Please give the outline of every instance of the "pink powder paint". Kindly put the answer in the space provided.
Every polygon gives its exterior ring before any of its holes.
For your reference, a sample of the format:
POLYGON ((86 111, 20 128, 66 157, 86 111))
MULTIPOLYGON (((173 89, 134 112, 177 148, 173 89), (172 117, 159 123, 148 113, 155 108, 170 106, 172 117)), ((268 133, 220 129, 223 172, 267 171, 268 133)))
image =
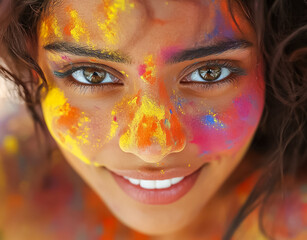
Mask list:
MULTIPOLYGON (((209 154, 216 154, 233 149, 234 151, 242 145, 251 135, 256 127, 262 112, 258 107, 258 104, 254 104, 252 103, 257 102, 258 96, 250 94, 235 98, 232 104, 225 109, 224 111, 215 113, 214 110, 205 110, 194 115, 188 114, 182 114, 181 117, 185 125, 190 128, 190 143, 196 144, 198 146, 200 155, 209 154), (207 119, 213 111, 214 117, 207 119), (214 120, 217 122, 208 122, 205 121, 212 121, 214 120)), ((189 104, 183 103, 183 112, 187 109, 189 104)))
POLYGON ((141 64, 140 66, 139 64, 138 70, 139 76, 143 76, 141 75, 145 74, 146 70, 146 64, 141 64))
POLYGON ((171 47, 164 48, 161 50, 160 55, 162 59, 160 59, 164 62, 166 62, 170 60, 174 55, 180 51, 180 48, 176 46, 169 46, 171 47))
POLYGON ((62 59, 67 61, 71 61, 71 59, 67 56, 61 56, 62 59))

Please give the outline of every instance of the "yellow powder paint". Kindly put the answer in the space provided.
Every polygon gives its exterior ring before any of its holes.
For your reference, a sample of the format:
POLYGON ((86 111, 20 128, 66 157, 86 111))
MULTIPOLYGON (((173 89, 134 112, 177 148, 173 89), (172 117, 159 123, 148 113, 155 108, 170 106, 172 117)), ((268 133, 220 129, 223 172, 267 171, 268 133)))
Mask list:
POLYGON ((65 34, 69 36, 69 35, 72 36, 75 41, 78 42, 80 41, 80 38, 84 36, 86 40, 87 45, 92 47, 94 46, 91 42, 90 37, 90 33, 87 31, 85 22, 80 18, 77 11, 68 7, 67 6, 66 11, 69 14, 70 18, 69 24, 65 26, 64 31, 65 34))
POLYGON ((48 44, 48 40, 53 36, 57 37, 60 40, 64 39, 60 28, 58 24, 57 18, 53 15, 49 15, 43 20, 40 26, 40 37, 42 41, 43 45, 44 45, 48 44))
MULTIPOLYGON (((132 146, 135 146, 139 148, 144 148, 150 146, 154 142, 161 146, 161 153, 164 154, 169 151, 170 147, 166 146, 166 135, 161 126, 160 121, 165 118, 165 110, 164 106, 159 105, 150 98, 146 96, 142 97, 141 105, 135 114, 134 118, 129 126, 129 130, 121 136, 119 141, 120 147, 124 150, 126 150, 132 146), (142 130, 140 135, 140 129, 142 130)), ((135 104, 135 100, 129 103, 131 104, 135 104)))
POLYGON ((46 97, 42 102, 42 105, 47 125, 50 131, 54 138, 58 140, 57 142, 65 149, 69 151, 85 163, 87 164, 91 164, 90 160, 84 155, 79 146, 89 143, 88 138, 88 134, 89 128, 85 126, 81 131, 80 129, 85 123, 91 121, 82 111, 79 115, 76 131, 71 131, 76 127, 71 125, 71 128, 64 129, 59 123, 59 119, 71 118, 72 109, 75 109, 68 104, 63 92, 57 88, 52 88, 48 93, 46 97))
POLYGON ((109 141, 115 136, 117 128, 118 128, 118 122, 115 121, 114 118, 116 116, 116 112, 113 110, 111 114, 113 118, 111 125, 110 131, 108 137, 107 136, 107 141, 109 141))
POLYGON ((97 24, 104 34, 106 43, 114 45, 118 42, 118 25, 117 20, 118 22, 118 16, 120 12, 125 11, 127 7, 132 8, 134 8, 134 4, 129 3, 129 1, 125 0, 104 0, 102 4, 102 7, 98 8, 99 10, 98 16, 100 15, 102 10, 105 14, 106 18, 103 22, 100 17, 97 24))
POLYGON ((18 144, 18 140, 16 139, 17 138, 11 135, 8 135, 4 137, 3 144, 4 150, 8 153, 13 155, 17 154, 19 148, 18 144))

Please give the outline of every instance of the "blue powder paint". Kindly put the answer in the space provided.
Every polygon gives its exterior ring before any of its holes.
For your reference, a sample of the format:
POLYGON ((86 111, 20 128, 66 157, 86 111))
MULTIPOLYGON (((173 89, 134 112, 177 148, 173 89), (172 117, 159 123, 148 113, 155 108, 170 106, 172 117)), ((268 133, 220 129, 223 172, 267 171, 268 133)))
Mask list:
POLYGON ((202 156, 209 154, 209 151, 203 151, 200 155, 200 157, 204 157, 202 156))
POLYGON ((170 114, 173 114, 172 110, 170 108, 170 114))
POLYGON ((201 118, 201 122, 206 125, 215 129, 221 129, 225 128, 225 126, 222 122, 217 119, 216 119, 214 115, 209 114, 207 115, 206 115, 201 118))
POLYGON ((183 109, 183 103, 187 103, 187 100, 178 96, 174 95, 173 96, 172 94, 171 99, 174 103, 176 105, 176 109, 183 109))
POLYGON ((206 115, 202 121, 206 123, 206 125, 211 126, 215 125, 215 118, 211 115, 206 115))
POLYGON ((224 38, 234 39, 234 33, 232 29, 229 25, 219 9, 218 10, 216 6, 215 23, 215 28, 209 34, 205 35, 205 38, 207 38, 210 40, 211 40, 217 37, 221 34, 222 34, 224 38))

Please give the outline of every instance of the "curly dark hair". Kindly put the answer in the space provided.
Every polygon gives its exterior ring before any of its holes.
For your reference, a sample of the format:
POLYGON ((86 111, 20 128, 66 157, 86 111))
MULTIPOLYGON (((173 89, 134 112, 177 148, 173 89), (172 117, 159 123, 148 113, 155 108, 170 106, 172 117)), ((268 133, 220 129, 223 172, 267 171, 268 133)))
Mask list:
MULTIPOLYGON (((264 63, 264 70, 266 86, 266 100, 264 113, 252 144, 251 148, 266 156, 265 167, 262 175, 225 234, 224 239, 230 239, 240 224, 254 208, 260 205, 263 211, 266 202, 274 190, 283 186, 282 184, 284 176, 289 176, 299 180, 307 170, 307 120, 307 0, 228 0, 230 12, 234 2, 240 6, 244 14, 256 31, 258 44, 264 63)), ((45 129, 45 127, 40 108, 40 90, 47 85, 44 74, 36 61, 37 49, 37 25, 42 13, 49 10, 49 0, 1 0, 0 5, 0 57, 4 58, 5 62, 9 69, 0 65, 0 72, 7 80, 11 81, 17 86, 18 92, 24 101, 35 122, 45 129), (39 84, 38 76, 44 81, 39 84)), ((260 214, 260 226, 262 226, 260 214)), ((59 1, 55 0, 53 4, 59 1)))

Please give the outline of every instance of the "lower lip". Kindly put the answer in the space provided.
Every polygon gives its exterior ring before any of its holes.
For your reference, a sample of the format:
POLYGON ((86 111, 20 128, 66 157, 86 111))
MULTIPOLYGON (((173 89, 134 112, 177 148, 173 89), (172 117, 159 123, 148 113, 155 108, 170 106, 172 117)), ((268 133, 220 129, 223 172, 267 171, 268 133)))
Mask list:
POLYGON ((191 190, 197 179, 200 173, 200 169, 190 175, 185 177, 182 181, 168 188, 164 189, 143 189, 138 185, 134 185, 124 178, 112 172, 111 173, 118 184, 123 191, 129 196, 137 201, 142 203, 155 205, 170 204, 178 200, 191 190))

